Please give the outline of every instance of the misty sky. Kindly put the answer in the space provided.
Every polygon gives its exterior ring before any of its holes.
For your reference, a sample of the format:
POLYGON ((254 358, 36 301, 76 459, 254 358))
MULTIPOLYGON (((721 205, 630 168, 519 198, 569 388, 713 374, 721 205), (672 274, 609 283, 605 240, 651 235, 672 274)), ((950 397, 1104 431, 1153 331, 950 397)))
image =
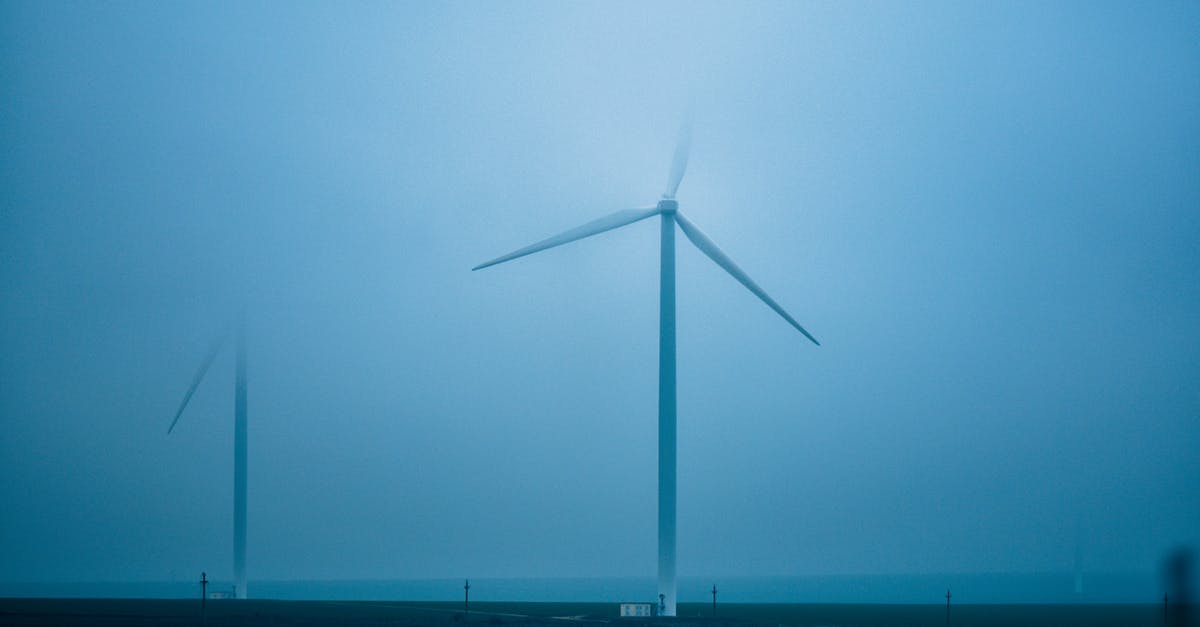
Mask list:
POLYGON ((652 4, 624 3, 82 3, 1 1, 0 30, 0 580, 131 580, 231 574, 233 354, 222 354, 171 436, 165 430, 207 347, 244 303, 249 327, 249 576, 253 579, 653 576, 656 564, 658 228, 654 220, 476 273, 471 266, 614 210, 653 204, 663 190, 679 124, 691 103, 696 115, 690 167, 678 194, 681 209, 824 344, 818 349, 678 236, 679 574, 688 575, 1072 571, 1078 544, 1086 571, 1153 571, 1171 547, 1200 542, 1200 5, 1193 2, 652 4))

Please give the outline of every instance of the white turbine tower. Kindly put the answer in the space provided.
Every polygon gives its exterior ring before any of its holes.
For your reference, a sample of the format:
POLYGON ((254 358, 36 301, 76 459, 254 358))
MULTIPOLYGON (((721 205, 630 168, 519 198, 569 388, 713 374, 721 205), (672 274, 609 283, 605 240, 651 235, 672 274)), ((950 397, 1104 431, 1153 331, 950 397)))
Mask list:
MULTIPOLYGON (((235 414, 234 447, 234 560, 235 596, 239 599, 247 598, 245 559, 246 533, 247 418, 246 347, 244 317, 239 317, 236 327, 234 406, 235 414)), ((215 358, 230 334, 227 330, 211 346, 184 397, 167 432, 171 433, 215 358)))
POLYGON ((795 320, 704 234, 679 211, 675 195, 686 169, 690 147, 690 126, 685 124, 682 128, 669 175, 666 191, 655 207, 619 211, 471 268, 477 270, 624 226, 657 215, 661 216, 660 308, 658 547, 658 588, 662 603, 661 614, 667 616, 676 616, 676 401, 674 228, 676 223, 694 245, 816 345, 820 343, 795 320))

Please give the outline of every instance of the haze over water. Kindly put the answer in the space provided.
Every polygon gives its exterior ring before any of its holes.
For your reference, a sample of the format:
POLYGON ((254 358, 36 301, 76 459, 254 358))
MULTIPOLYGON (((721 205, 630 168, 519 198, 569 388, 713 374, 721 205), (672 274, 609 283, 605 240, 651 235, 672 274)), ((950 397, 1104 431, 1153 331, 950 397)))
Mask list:
MULTIPOLYGON (((950 588, 957 603, 975 604, 1118 603, 1153 603, 1162 587, 1156 576, 1132 574, 1102 574, 1088 577, 1082 590, 1076 593, 1071 574, 939 574, 911 575, 827 575, 759 577, 682 577, 679 582, 679 600, 684 603, 710 603, 712 586, 717 585, 720 603, 873 603, 937 605, 945 602, 944 592, 950 588)), ((589 578, 471 578, 471 601, 570 602, 604 602, 653 601, 654 577, 593 577, 589 578)), ((255 597, 286 600, 321 600, 462 602, 464 579, 352 580, 331 581, 250 581, 255 597)), ((102 582, 0 583, 0 597, 151 598, 194 598, 200 584, 184 579, 175 581, 106 583, 102 582)), ((229 593, 234 585, 231 581, 212 581, 206 590, 229 593)))
POLYGON ((696 110, 690 163, 679 207, 823 344, 816 348, 690 246, 678 245, 679 569, 683 581, 759 577, 1084 573, 1086 582, 1129 573, 1150 590, 1168 551, 1200 541, 1200 67, 1200 5, 1182 4, 654 4, 82 4, 0 2, 0 583, 189 581, 200 572, 231 579, 233 356, 221 354, 170 438, 165 430, 208 345, 243 305, 249 325, 248 570, 253 581, 651 578, 655 565, 658 230, 647 222, 473 274, 474 264, 618 209, 650 205, 661 195, 681 119, 696 110))

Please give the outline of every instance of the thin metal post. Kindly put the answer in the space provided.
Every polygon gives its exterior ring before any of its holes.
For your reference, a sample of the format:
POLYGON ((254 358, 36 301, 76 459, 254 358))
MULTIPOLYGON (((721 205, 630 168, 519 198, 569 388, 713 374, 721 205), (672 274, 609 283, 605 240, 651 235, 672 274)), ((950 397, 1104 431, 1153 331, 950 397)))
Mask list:
POLYGON ((206 572, 202 572, 202 578, 200 582, 202 586, 201 605, 201 611, 202 625, 206 625, 206 604, 207 594, 206 589, 208 581, 206 576, 206 572))
POLYGON ((947 589, 945 597, 946 599, 946 625, 949 625, 950 621, 950 607, 951 593, 949 589, 947 589))
POLYGON ((712 593, 712 614, 715 618, 716 614, 716 601, 717 589, 714 583, 711 591, 712 593))
POLYGON ((469 591, 470 587, 469 580, 465 580, 464 589, 464 614, 469 613, 469 591))

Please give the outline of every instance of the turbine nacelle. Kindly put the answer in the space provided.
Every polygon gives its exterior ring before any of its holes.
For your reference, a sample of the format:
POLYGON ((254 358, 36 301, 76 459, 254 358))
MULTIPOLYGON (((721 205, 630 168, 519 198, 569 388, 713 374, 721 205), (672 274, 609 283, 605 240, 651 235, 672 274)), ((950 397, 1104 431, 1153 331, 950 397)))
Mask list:
POLYGON ((662 213, 675 213, 678 209, 678 202, 672 198, 664 198, 658 202, 656 209, 662 213))

